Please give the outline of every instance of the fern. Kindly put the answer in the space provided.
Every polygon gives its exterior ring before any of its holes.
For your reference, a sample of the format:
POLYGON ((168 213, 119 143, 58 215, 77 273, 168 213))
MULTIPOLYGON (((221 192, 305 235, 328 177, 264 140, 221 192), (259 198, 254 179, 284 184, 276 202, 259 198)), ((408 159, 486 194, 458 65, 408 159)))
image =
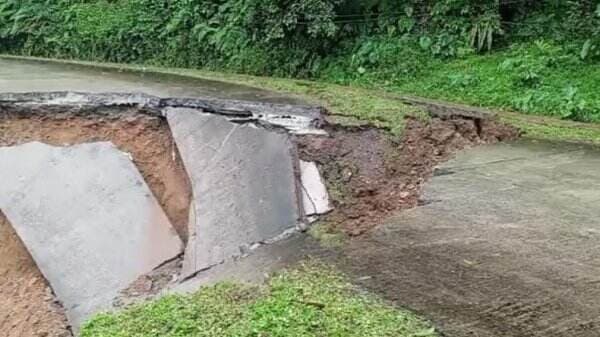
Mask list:
POLYGON ((488 13, 477 19, 470 30, 470 46, 478 51, 488 50, 489 51, 492 49, 495 35, 501 35, 504 33, 501 27, 499 15, 494 13, 488 13))

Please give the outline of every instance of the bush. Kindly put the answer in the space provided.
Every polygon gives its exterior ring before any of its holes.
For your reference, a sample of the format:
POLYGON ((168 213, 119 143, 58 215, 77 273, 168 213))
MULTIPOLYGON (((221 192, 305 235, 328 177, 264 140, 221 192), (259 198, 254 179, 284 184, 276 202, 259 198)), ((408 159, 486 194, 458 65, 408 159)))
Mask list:
POLYGON ((599 120, 597 88, 593 67, 600 59, 600 5, 597 0, 576 1, 442 0, 85 0, 0 0, 0 52, 51 57, 148 64, 172 67, 187 67, 281 77, 316 78, 336 83, 383 87, 428 96, 459 100, 473 104, 506 107, 525 112, 551 114, 577 120, 599 120))
POLYGON ((366 37, 357 39, 354 43, 348 45, 336 56, 329 57, 323 61, 327 65, 320 73, 321 77, 341 84, 356 83, 384 83, 388 85, 404 81, 408 78, 416 78, 429 62, 435 62, 428 52, 419 46, 415 39, 405 36, 400 38, 384 36, 377 37, 366 37))
MULTIPOLYGON (((584 58, 594 58, 600 51, 597 40, 599 10, 585 2, 569 2, 565 5, 557 5, 551 0, 536 3, 492 0, 424 0, 257 0, 102 0, 80 1, 56 0, 0 0, 0 49, 5 52, 44 56, 67 57, 104 61, 147 63, 184 67, 203 67, 247 72, 252 74, 305 77, 316 76, 323 67, 324 60, 349 51, 354 59, 347 65, 357 69, 383 69, 382 65, 396 63, 397 71, 383 71, 403 76, 418 72, 417 66, 407 58, 398 63, 389 60, 395 52, 411 57, 424 52, 439 58, 460 57, 471 50, 485 52, 506 41, 504 22, 520 19, 529 27, 534 23, 528 13, 534 11, 534 19, 543 18, 563 28, 564 34, 586 34, 587 40, 582 39, 578 53, 584 58)), ((516 36, 523 36, 525 29, 513 31, 516 36)))

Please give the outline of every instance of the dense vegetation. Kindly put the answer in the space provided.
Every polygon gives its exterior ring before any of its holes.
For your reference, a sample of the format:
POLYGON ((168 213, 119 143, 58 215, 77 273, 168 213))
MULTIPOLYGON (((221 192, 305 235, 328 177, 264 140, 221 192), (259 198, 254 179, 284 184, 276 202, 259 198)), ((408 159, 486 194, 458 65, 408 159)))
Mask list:
POLYGON ((221 284, 203 289, 191 296, 168 296, 147 304, 130 308, 120 313, 98 315, 82 329, 81 337, 181 337, 185 336, 276 337, 291 337, 327 336, 334 337, 437 337, 435 329, 409 312, 394 309, 374 299, 361 295, 350 286, 340 274, 316 263, 309 263, 295 270, 288 271, 270 280, 268 284, 262 287, 221 284))
POLYGON ((365 86, 539 114, 548 114, 581 121, 600 121, 600 0, 532 0, 86 0, 0 0, 0 52, 41 56, 206 69, 261 75, 315 79, 339 84, 365 86))

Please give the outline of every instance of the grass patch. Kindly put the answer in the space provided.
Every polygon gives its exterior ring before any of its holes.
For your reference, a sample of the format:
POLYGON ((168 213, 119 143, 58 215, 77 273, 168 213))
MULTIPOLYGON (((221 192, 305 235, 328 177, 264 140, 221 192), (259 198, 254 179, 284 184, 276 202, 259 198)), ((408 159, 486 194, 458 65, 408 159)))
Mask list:
POLYGON ((523 131, 525 136, 529 138, 553 140, 565 141, 570 142, 587 143, 596 145, 600 145, 600 125, 595 123, 580 123, 569 121, 559 120, 555 118, 540 116, 532 116, 506 112, 499 115, 501 119, 504 123, 512 125, 523 131))
POLYGON ((83 326, 81 337, 87 337, 245 337, 307 337, 311 336, 348 337, 417 337, 438 336, 433 327, 410 312, 399 310, 358 292, 338 272, 318 263, 310 262, 298 268, 281 273, 262 286, 253 286, 225 283, 205 288, 194 294, 186 296, 168 296, 149 303, 135 306, 118 313, 100 314, 83 326))
POLYGON ((311 226, 308 232, 311 236, 319 241, 323 246, 331 248, 335 248, 343 246, 346 240, 346 237, 343 233, 336 229, 332 229, 332 227, 328 223, 320 221, 316 223, 311 226))
POLYGON ((329 68, 321 74, 321 80, 370 88, 384 88, 389 91, 486 107, 515 111, 533 115, 551 116, 571 120, 589 122, 600 122, 600 69, 596 63, 582 60, 569 44, 561 44, 548 40, 532 41, 512 44, 500 50, 484 54, 473 53, 447 59, 440 59, 419 51, 417 47, 408 40, 400 47, 392 48, 393 53, 401 56, 388 55, 386 52, 391 45, 398 46, 399 40, 376 40, 359 43, 356 48, 370 46, 373 57, 382 54, 377 59, 381 62, 375 62, 365 66, 360 73, 352 69, 346 52, 333 59, 329 68), (407 63, 402 61, 409 57, 418 61, 407 63), (396 76, 400 72, 404 72, 405 76, 396 76))

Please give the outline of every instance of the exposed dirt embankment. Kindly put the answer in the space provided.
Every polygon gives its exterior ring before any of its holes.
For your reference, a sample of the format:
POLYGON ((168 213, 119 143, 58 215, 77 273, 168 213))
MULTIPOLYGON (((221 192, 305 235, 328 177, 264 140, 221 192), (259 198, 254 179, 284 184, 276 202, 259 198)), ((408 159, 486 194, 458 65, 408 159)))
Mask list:
POLYGON ((65 316, 60 304, 56 302, 54 297, 44 278, 39 271, 35 263, 3 214, 0 212, 0 336, 7 337, 23 337, 27 336, 38 337, 66 337, 71 336, 65 316))
POLYGON ((300 157, 318 163, 332 197, 335 209, 325 220, 334 227, 354 236, 359 235, 381 223, 390 212, 414 207, 420 202, 419 197, 423 184, 432 174, 436 165, 446 160, 459 150, 475 145, 513 139, 519 136, 517 131, 492 120, 461 118, 440 119, 435 117, 430 123, 408 118, 405 131, 401 139, 395 138, 385 131, 372 128, 345 128, 328 126, 329 137, 302 136, 298 138, 300 157))

